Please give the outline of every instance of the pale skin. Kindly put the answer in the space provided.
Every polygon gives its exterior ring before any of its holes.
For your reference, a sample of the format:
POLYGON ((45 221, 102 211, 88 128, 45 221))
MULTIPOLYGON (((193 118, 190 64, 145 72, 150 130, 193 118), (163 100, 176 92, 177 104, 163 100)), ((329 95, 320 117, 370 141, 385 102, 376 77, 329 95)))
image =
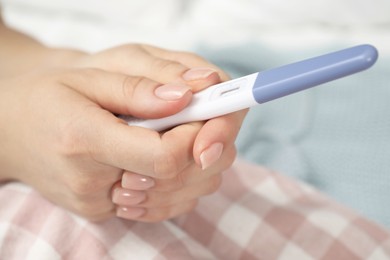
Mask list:
POLYGON ((116 47, 93 55, 73 50, 48 48, 31 38, 10 29, 0 22, 0 146, 0 182, 19 181, 31 186, 55 204, 93 221, 105 220, 114 216, 145 222, 158 222, 186 213, 194 208, 199 198, 216 191, 221 183, 222 173, 233 163, 236 153, 234 143, 246 111, 241 111, 207 121, 181 125, 162 133, 138 127, 129 126, 114 114, 123 114, 146 118, 159 118, 178 112, 190 102, 193 93, 229 78, 218 68, 196 55, 184 52, 170 51, 146 45, 132 44, 116 47))

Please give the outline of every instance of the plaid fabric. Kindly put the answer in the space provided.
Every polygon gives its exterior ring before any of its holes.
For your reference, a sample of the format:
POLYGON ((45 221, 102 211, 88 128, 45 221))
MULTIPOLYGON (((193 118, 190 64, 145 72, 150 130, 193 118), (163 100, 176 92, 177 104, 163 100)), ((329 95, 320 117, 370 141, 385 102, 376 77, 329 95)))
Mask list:
POLYGON ((240 161, 236 161, 232 168, 225 173, 224 182, 219 192, 202 199, 195 211, 182 217, 156 224, 148 224, 118 219, 113 219, 97 224, 90 223, 51 204, 30 188, 18 183, 6 184, 0 187, 0 259, 165 259, 309 259, 390 259, 390 231, 360 216, 351 210, 331 200, 310 187, 269 170, 240 161))

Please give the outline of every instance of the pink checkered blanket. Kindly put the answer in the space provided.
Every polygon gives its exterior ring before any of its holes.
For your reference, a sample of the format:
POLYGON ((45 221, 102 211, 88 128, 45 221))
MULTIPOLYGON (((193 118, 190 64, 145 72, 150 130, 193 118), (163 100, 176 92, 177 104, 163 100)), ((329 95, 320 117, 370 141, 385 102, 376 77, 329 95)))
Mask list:
POLYGON ((90 223, 50 203, 29 187, 16 183, 0 185, 0 259, 8 260, 15 259, 197 259, 337 259, 390 259, 390 231, 360 216, 356 213, 332 200, 307 185, 288 178, 272 171, 241 161, 236 161, 232 168, 226 172, 222 187, 218 192, 202 199, 195 211, 175 219, 156 224, 149 224, 117 219, 113 219, 100 223, 90 223))

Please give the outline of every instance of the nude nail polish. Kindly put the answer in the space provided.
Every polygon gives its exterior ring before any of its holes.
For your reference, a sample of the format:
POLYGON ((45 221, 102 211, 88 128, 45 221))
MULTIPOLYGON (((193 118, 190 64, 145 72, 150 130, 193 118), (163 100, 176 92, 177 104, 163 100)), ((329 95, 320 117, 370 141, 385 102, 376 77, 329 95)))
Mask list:
POLYGON ((221 143, 214 143, 201 153, 200 158, 201 166, 203 170, 207 169, 208 168, 213 164, 221 157, 223 150, 223 144, 221 143))
POLYGON ((146 213, 146 209, 142 208, 124 207, 118 207, 116 211, 116 215, 119 217, 127 219, 136 219, 142 216, 146 213))
POLYGON ((186 93, 190 91, 189 87, 183 84, 177 83, 170 83, 168 84, 162 85, 155 89, 155 95, 159 98, 163 99, 167 101, 174 101, 179 99, 183 97, 186 93))
POLYGON ((113 203, 120 205, 126 206, 130 206, 137 205, 146 199, 146 193, 142 191, 135 191, 122 188, 116 188, 113 193, 112 198, 113 203))
POLYGON ((146 176, 130 173, 124 173, 122 177, 122 181, 121 183, 123 188, 129 189, 132 190, 138 190, 138 191, 142 190, 146 190, 154 186, 155 182, 153 178, 146 176))
POLYGON ((183 74, 183 79, 187 81, 197 80, 204 79, 211 75, 211 74, 216 72, 216 71, 210 68, 204 68, 200 67, 198 68, 194 68, 190 69, 183 74))

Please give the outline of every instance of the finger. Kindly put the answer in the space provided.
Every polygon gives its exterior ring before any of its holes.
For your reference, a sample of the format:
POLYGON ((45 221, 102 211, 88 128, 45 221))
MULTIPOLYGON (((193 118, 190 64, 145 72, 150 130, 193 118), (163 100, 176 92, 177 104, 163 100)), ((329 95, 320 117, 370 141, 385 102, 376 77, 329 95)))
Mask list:
POLYGON ((139 203, 138 205, 143 207, 150 208, 161 206, 168 206, 178 204, 185 201, 189 201, 200 197, 206 195, 213 193, 219 188, 222 182, 222 174, 220 173, 209 177, 209 178, 193 185, 186 186, 179 190, 175 191, 163 192, 151 190, 145 192, 147 197, 144 201, 139 203))
POLYGON ((232 146, 224 151, 224 153, 218 163, 213 165, 206 170, 202 170, 196 163, 192 163, 180 173, 173 177, 174 178, 156 180, 152 178, 134 173, 128 172, 124 172, 122 177, 121 186, 126 189, 130 190, 139 191, 151 190, 156 191, 161 191, 170 192, 179 190, 186 186, 195 185, 203 181, 207 180, 214 175, 219 174, 228 168, 233 160, 235 156, 236 152, 234 146, 232 146))
MULTIPOLYGON (((134 172, 157 178, 170 178, 186 167, 192 160, 192 148, 195 137, 201 127, 200 124, 189 124, 177 127, 161 135, 157 132, 139 127, 128 126, 124 121, 116 117, 111 113, 99 107, 95 103, 105 104, 105 93, 109 96, 111 91, 107 91, 105 82, 122 82, 127 76, 105 72, 100 70, 89 69, 80 71, 73 71, 60 78, 61 83, 66 86, 71 86, 77 91, 84 94, 74 93, 74 98, 80 98, 84 102, 75 102, 80 105, 71 113, 72 121, 65 124, 64 129, 59 141, 59 147, 66 157, 73 154, 88 154, 96 161, 109 166, 134 172), (97 96, 93 96, 91 85, 95 85, 95 89, 99 90, 97 96), (83 95, 89 97, 92 101, 85 99, 83 95)), ((140 92, 143 87, 139 86, 140 92)), ((130 97, 134 98, 135 93, 130 97)))
POLYGON ((123 188, 119 186, 115 187, 112 196, 112 201, 116 204, 121 206, 132 207, 136 207, 151 208, 172 206, 187 201, 193 200, 198 198, 202 196, 210 194, 216 191, 220 186, 222 181, 222 177, 221 173, 212 176, 194 185, 189 185, 179 189, 181 190, 164 192, 152 190, 144 191, 138 191, 130 190, 123 188))
POLYGON ((189 87, 181 83, 167 84, 162 86, 155 82, 145 78, 128 76, 123 74, 115 73, 110 73, 102 70, 94 69, 84 69, 82 70, 73 70, 61 75, 60 82, 64 85, 72 88, 81 93, 100 106, 114 113, 129 115, 142 118, 155 118, 164 117, 175 113, 181 110, 190 102, 192 94, 189 87))
POLYGON ((197 200, 191 200, 193 201, 188 201, 177 205, 165 207, 153 208, 148 209, 140 207, 130 207, 118 206, 116 213, 118 217, 131 220, 135 220, 143 222, 154 223, 159 222, 176 217, 177 216, 187 213, 191 211, 195 208, 197 204, 197 200))
MULTIPOLYGON (((86 134, 80 137, 76 130, 76 139, 68 142, 70 146, 75 143, 81 143, 86 144, 89 153, 96 161, 122 169, 152 177, 158 179, 171 178, 180 172, 190 164, 193 160, 192 149, 195 138, 202 124, 188 124, 177 127, 160 135, 157 132, 139 127, 131 127, 122 121, 107 113, 96 111, 92 119, 85 123, 85 128, 90 130, 90 134, 86 134)), ((79 131, 86 131, 84 129, 79 131)))
POLYGON ((112 202, 116 204, 116 205, 127 206, 133 206, 137 205, 146 200, 147 194, 146 196, 146 192, 142 191, 131 190, 122 188, 120 185, 115 185, 115 186, 112 193, 112 202))
POLYGON ((200 167, 196 164, 191 164, 191 166, 186 168, 182 173, 178 174, 175 178, 171 179, 156 180, 156 184, 148 190, 157 191, 161 191, 168 192, 177 191, 185 187, 199 185, 200 183, 209 181, 212 176, 219 175, 230 167, 236 155, 236 150, 234 146, 232 146, 225 150, 218 163, 217 163, 205 170, 200 169, 200 167))
POLYGON ((245 116, 248 110, 244 110, 233 113, 212 119, 206 122, 200 131, 195 140, 193 153, 195 162, 199 165, 205 170, 219 160, 223 150, 233 145, 240 129, 245 116))
POLYGON ((107 219, 115 215, 115 206, 110 198, 109 191, 103 190, 96 194, 92 197, 87 199, 81 199, 77 198, 72 200, 68 202, 68 207, 64 207, 69 209, 78 215, 90 221, 99 221, 107 219))
POLYGON ((190 85, 195 92, 200 89, 220 82, 220 78, 214 66, 210 67, 208 62, 197 63, 203 67, 192 69, 181 62, 171 59, 165 58, 160 55, 155 55, 161 52, 150 52, 149 49, 154 49, 151 47, 149 48, 144 45, 124 45, 119 47, 96 54, 95 61, 99 65, 105 69, 110 71, 114 71, 129 75, 143 76, 164 84, 174 82, 185 82, 190 85), (102 60, 109 61, 102 64, 98 61, 102 60), (133 61, 143 61, 136 63, 133 61))
POLYGON ((196 91, 200 89, 220 82, 218 71, 215 66, 207 62, 199 62, 190 67, 179 61, 170 58, 169 56, 159 55, 165 53, 162 51, 150 52, 154 47, 148 48, 145 46, 141 46, 145 52, 140 52, 137 54, 143 57, 138 57, 143 60, 143 66, 132 67, 131 71, 137 75, 142 75, 164 83, 180 81, 179 82, 185 81, 188 84, 192 86, 194 91, 196 91))
POLYGON ((231 78, 227 74, 214 64, 211 63, 202 57, 193 53, 181 51, 173 51, 160 48, 154 46, 146 45, 141 46, 149 53, 154 56, 159 57, 163 59, 170 60, 174 60, 190 68, 203 67, 207 67, 212 68, 217 71, 222 81, 225 81, 231 78))
MULTIPOLYGON (((39 191, 44 196, 57 205, 62 207, 78 215, 91 221, 98 221, 107 219, 115 215, 115 209, 110 196, 113 183, 120 183, 118 181, 121 175, 116 172, 111 171, 105 172, 96 171, 93 178, 91 173, 89 176, 87 174, 80 172, 80 168, 76 167, 66 168, 66 171, 56 172, 63 177, 68 176, 65 178, 61 178, 59 185, 47 185, 47 189, 39 191), (72 173, 77 173, 77 178, 75 174, 73 177, 71 177, 72 173)), ((42 182, 41 177, 38 181, 42 182)))

